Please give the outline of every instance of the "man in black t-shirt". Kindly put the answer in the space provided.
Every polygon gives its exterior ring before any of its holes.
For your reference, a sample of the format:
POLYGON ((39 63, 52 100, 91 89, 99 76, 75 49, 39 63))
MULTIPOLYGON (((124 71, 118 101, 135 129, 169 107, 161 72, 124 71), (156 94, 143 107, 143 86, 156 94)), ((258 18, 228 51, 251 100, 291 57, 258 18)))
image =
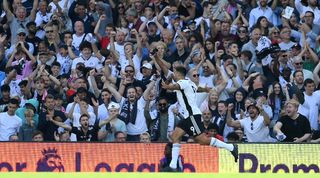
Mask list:
POLYGON ((279 141, 288 142, 304 142, 308 140, 311 135, 311 127, 309 121, 306 117, 302 115, 297 112, 298 110, 299 104, 296 100, 292 99, 288 101, 287 102, 285 106, 286 114, 288 114, 284 116, 279 119, 274 127, 274 132, 276 133, 276 137, 279 141))
POLYGON ((54 120, 49 120, 52 122, 56 125, 70 131, 76 135, 77 139, 77 141, 98 141, 98 132, 100 128, 98 124, 96 123, 93 125, 89 125, 89 117, 91 117, 87 114, 82 114, 80 117, 79 121, 81 126, 79 127, 73 127, 66 124, 65 123, 54 120))

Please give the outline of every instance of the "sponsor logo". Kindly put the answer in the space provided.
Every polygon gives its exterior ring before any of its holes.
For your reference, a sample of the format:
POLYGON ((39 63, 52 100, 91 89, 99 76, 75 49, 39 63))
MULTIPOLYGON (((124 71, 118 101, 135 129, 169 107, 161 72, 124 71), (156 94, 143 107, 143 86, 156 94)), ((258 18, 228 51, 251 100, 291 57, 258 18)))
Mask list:
POLYGON ((61 157, 58 155, 57 150, 58 149, 52 148, 53 149, 47 148, 49 149, 43 149, 42 153, 43 157, 38 160, 37 165, 36 171, 39 172, 63 172, 65 171, 64 166, 63 166, 61 157))

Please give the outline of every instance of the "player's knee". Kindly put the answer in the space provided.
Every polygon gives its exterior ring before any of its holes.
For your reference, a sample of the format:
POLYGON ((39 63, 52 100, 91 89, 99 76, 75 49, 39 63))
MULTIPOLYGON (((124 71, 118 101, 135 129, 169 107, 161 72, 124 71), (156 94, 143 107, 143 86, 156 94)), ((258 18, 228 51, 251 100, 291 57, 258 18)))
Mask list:
POLYGON ((200 139, 199 143, 202 145, 208 145, 208 143, 206 139, 200 139))
POLYGON ((180 140, 178 136, 173 134, 172 136, 171 134, 171 139, 173 143, 178 143, 180 140))
POLYGON ((202 135, 199 135, 199 136, 195 138, 195 141, 201 145, 208 145, 208 138, 202 135))

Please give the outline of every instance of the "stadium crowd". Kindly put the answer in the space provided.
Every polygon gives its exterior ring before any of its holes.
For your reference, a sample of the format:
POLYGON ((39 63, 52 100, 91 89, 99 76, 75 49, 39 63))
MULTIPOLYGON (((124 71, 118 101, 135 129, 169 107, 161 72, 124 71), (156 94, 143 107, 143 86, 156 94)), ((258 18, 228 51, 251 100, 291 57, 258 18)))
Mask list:
MULTIPOLYGON (((147 142, 170 142, 170 136, 178 122, 186 117, 177 100, 174 91, 165 90, 162 85, 175 79, 171 72, 178 66, 185 66, 188 78, 197 85, 197 105, 201 108, 203 123, 206 129, 206 134, 228 142, 320 142, 319 126, 320 122, 319 111, 320 102, 319 77, 320 65, 320 11, 316 0, 144 0, 2 0, 0 23, 0 75, 1 87, 0 110, 0 141, 93 141, 116 142, 136 141, 147 142)), ((186 142, 193 142, 192 135, 187 135, 182 139, 186 142)))

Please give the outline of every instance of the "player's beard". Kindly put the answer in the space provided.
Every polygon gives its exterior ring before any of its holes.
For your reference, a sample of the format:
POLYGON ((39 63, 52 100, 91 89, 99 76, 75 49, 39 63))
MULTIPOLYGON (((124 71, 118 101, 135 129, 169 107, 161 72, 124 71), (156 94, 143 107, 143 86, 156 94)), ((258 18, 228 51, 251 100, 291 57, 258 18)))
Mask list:
POLYGON ((159 110, 161 113, 165 113, 168 112, 168 107, 160 107, 159 110))

